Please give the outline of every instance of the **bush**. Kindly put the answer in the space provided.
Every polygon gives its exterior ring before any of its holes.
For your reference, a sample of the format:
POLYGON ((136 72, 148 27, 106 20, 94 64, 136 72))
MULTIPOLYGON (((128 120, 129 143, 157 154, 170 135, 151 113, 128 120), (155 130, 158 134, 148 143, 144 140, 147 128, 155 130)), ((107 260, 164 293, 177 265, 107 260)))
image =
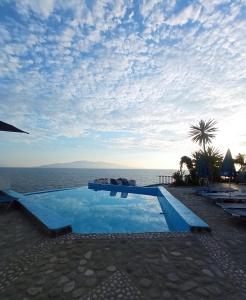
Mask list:
POLYGON ((172 177, 175 181, 174 184, 177 185, 184 185, 183 177, 180 171, 176 171, 178 172, 173 173, 172 177))

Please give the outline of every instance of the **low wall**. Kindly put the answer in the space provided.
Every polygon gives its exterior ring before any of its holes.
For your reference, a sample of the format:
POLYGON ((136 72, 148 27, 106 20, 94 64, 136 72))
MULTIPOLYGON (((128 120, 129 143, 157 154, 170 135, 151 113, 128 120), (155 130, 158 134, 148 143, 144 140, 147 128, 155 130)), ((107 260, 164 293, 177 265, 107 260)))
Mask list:
POLYGON ((101 190, 110 191, 121 192, 139 194, 156 196, 158 195, 158 189, 155 187, 144 187, 132 186, 120 185, 104 184, 92 183, 88 183, 88 188, 97 191, 101 190))

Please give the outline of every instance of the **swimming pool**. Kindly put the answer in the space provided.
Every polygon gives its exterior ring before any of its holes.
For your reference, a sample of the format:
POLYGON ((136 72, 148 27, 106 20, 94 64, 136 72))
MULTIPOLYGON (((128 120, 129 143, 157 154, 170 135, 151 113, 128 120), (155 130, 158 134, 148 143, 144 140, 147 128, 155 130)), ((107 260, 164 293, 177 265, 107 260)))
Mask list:
POLYGON ((115 194, 108 191, 95 191, 84 187, 74 189, 34 194, 26 196, 21 202, 27 206, 34 203, 37 208, 44 210, 49 211, 53 214, 61 216, 67 223, 72 225, 73 232, 78 233, 127 233, 150 232, 161 232, 170 231, 164 216, 157 197, 145 195, 141 195, 129 193, 128 194, 119 192, 115 194))
POLYGON ((22 208, 46 230, 51 234, 57 234, 70 232, 88 234, 138 233, 173 232, 183 232, 199 230, 210 230, 208 225, 201 220, 198 216, 172 195, 164 187, 156 187, 152 188, 131 186, 115 186, 108 184, 96 184, 92 183, 86 187, 31 193, 22 195, 9 191, 10 195, 14 196, 18 205, 22 208))

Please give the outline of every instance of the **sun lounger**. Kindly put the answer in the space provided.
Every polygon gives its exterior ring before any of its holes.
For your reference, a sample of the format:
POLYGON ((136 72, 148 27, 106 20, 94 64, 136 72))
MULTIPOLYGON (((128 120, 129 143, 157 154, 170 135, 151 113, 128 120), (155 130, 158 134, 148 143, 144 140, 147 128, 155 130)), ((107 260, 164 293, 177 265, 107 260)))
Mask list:
POLYGON ((215 203, 219 206, 224 209, 246 209, 246 203, 215 203))
POLYGON ((134 180, 129 180, 129 181, 125 178, 117 178, 119 179, 110 178, 110 180, 107 179, 109 178, 98 178, 100 179, 96 179, 92 182, 98 184, 106 184, 119 185, 132 186, 136 186, 136 181, 134 180))
POLYGON ((209 192, 213 193, 222 192, 231 192, 238 191, 238 189, 233 188, 217 187, 219 188, 213 187, 197 187, 192 189, 196 192, 209 192))
POLYGON ((128 182, 130 186, 136 186, 136 181, 134 180, 129 180, 128 182))
POLYGON ((118 181, 112 178, 110 178, 110 184, 117 185, 118 183, 116 182, 118 181))
POLYGON ((246 193, 241 193, 235 192, 231 193, 227 193, 223 192, 225 193, 204 193, 200 194, 201 196, 213 198, 219 198, 226 197, 224 198, 231 197, 246 197, 246 193))
POLYGON ((108 184, 108 178, 98 178, 100 179, 96 179, 95 178, 94 183, 107 184, 108 184))
POLYGON ((208 199, 210 199, 214 201, 230 201, 234 202, 239 201, 246 201, 246 195, 220 195, 216 196, 204 196, 208 199))
POLYGON ((239 190, 229 189, 225 189, 223 190, 200 190, 196 191, 196 194, 203 196, 211 196, 209 195, 213 196, 224 195, 233 194, 237 192, 239 190))
POLYGON ((246 209, 240 209, 226 208, 228 209, 224 209, 224 211, 231 215, 233 217, 246 218, 246 209))
POLYGON ((129 184, 127 179, 125 178, 121 178, 122 184, 123 185, 127 185, 128 187, 129 184))
POLYGON ((218 197, 231 195, 229 194, 231 193, 221 192, 212 193, 208 192, 201 192, 200 195, 206 197, 218 197))

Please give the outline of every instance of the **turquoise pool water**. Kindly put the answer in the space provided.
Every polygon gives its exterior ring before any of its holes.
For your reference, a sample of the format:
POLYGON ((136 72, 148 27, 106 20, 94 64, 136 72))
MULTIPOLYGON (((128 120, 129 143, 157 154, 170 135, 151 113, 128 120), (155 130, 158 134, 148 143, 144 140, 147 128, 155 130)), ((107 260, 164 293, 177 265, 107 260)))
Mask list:
POLYGON ((61 216, 65 220, 72 225, 73 232, 78 233, 128 233, 151 232, 168 232, 169 228, 164 216, 157 197, 135 194, 123 194, 119 192, 114 196, 108 191, 95 191, 85 187, 80 188, 44 193, 32 194, 25 197, 25 203, 29 202, 50 211, 55 215, 61 216))

